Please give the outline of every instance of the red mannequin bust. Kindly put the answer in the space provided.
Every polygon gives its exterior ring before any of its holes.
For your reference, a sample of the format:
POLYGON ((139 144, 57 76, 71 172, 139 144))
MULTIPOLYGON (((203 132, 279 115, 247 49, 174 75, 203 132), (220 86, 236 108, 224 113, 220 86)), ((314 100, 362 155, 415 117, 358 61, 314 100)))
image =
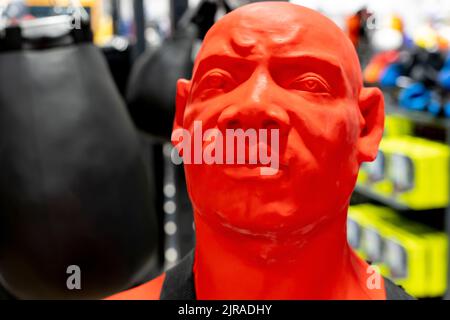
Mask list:
MULTIPOLYGON (((277 139, 266 144, 256 143, 257 149, 264 149, 277 159, 277 165, 271 174, 262 174, 267 164, 255 163, 196 163, 187 159, 196 153, 180 149, 180 135, 173 134, 173 143, 183 153, 188 190, 193 205, 196 230, 196 243, 193 267, 195 291, 197 299, 386 299, 384 279, 374 273, 367 263, 357 257, 347 243, 346 232, 347 209, 361 162, 375 159, 383 130, 384 108, 382 93, 376 88, 363 88, 358 57, 350 40, 331 20, 312 10, 288 3, 264 2, 244 6, 223 17, 208 32, 195 63, 192 80, 178 80, 174 133, 181 129, 195 137, 195 122, 201 123, 203 131, 214 129, 226 136, 226 129, 268 129, 277 139)), ((114 299, 158 298, 165 274, 154 281, 112 297, 114 299)), ((220 156, 224 144, 216 136, 202 141, 202 151, 214 149, 213 156, 220 156)), ((244 160, 249 160, 252 145, 249 138, 244 147, 244 160)))

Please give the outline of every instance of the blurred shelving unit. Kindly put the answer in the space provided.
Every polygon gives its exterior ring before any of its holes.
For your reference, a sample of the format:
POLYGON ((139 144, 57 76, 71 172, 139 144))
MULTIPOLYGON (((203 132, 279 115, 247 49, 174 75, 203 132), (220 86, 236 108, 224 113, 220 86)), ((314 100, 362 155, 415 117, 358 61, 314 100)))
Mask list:
MULTIPOLYGON (((426 112, 406 110, 398 106, 390 95, 385 96, 385 115, 394 115, 406 118, 416 125, 420 125, 440 129, 445 131, 445 141, 450 147, 450 119, 433 116, 433 115, 426 112)), ((363 186, 357 185, 354 192, 367 198, 379 203, 390 207, 401 212, 415 211, 407 206, 397 202, 394 199, 380 195, 363 186)), ((450 240, 450 204, 442 210, 445 215, 445 230, 450 240)), ((447 273, 447 293, 443 299, 450 300, 450 264, 449 262, 447 273)), ((450 247, 449 245, 448 254, 448 260, 450 263, 450 247)), ((449 169, 450 167, 450 161, 449 163, 449 169)))
POLYGON ((394 199, 377 194, 379 193, 374 192, 369 188, 365 187, 361 185, 357 185, 355 188, 355 192, 356 192, 365 197, 390 207, 399 211, 405 211, 412 210, 407 206, 403 204, 396 202, 395 199, 394 199))
MULTIPOLYGON (((392 104, 388 103, 385 107, 385 113, 388 115, 395 115, 400 116, 406 118, 410 120, 416 124, 424 125, 447 130, 447 134, 450 129, 450 119, 436 117, 426 112, 418 111, 412 111, 403 109, 392 104)), ((450 142, 447 138, 447 142, 450 142)))

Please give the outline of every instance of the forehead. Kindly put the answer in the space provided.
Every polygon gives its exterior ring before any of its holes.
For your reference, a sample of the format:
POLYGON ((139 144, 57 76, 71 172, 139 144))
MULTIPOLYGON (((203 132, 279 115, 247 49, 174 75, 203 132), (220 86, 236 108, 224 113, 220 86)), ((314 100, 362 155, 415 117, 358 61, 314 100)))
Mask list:
POLYGON ((206 36, 205 40, 196 60, 196 68, 203 59, 213 55, 225 55, 241 57, 251 60, 255 60, 273 57, 289 57, 307 54, 328 57, 340 62, 345 72, 350 74, 351 80, 359 81, 359 62, 352 44, 346 36, 331 20, 312 10, 299 6, 287 3, 258 3, 252 5, 248 5, 234 11, 220 19, 210 30, 206 36))

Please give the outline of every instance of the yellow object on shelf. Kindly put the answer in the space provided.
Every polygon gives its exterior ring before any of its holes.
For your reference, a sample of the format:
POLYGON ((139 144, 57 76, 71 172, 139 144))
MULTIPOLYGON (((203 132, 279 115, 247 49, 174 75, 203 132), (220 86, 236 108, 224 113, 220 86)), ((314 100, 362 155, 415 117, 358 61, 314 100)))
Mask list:
MULTIPOLYGON (((447 282, 447 258, 448 242, 446 234, 427 227, 404 218, 389 208, 367 204, 350 206, 348 217, 350 224, 357 224, 360 229, 360 240, 355 251, 364 259, 370 260, 375 259, 375 265, 379 266, 383 275, 388 277, 404 287, 406 291, 416 297, 439 297, 445 293, 447 282)), ((355 241, 350 238, 354 232, 348 229, 349 243, 353 246, 355 241)))
POLYGON ((385 139, 382 145, 382 149, 387 159, 387 177, 391 181, 393 186, 392 197, 398 202, 416 210, 436 208, 442 208, 448 206, 448 177, 449 147, 444 144, 420 138, 408 136, 402 136, 385 139))
POLYGON ((450 150, 448 145, 441 143, 421 138, 404 135, 400 136, 386 137, 382 139, 376 160, 371 163, 366 163, 361 166, 357 181, 358 185, 368 189, 384 197, 389 198, 401 204, 416 210, 443 208, 448 205, 449 181, 449 160, 450 150))
POLYGON ((348 213, 347 232, 349 243, 359 255, 363 259, 380 268, 381 273, 384 275, 388 274, 387 266, 383 260, 383 240, 381 235, 378 230, 379 217, 385 215, 394 215, 393 211, 384 207, 380 207, 369 204, 360 204, 362 205, 350 206, 348 213), (358 242, 355 241, 355 231, 358 227, 358 242))
POLYGON ((404 117, 397 115, 386 115, 385 118, 385 126, 383 136, 386 137, 394 137, 407 135, 411 135, 413 131, 412 132, 413 126, 412 121, 404 117))
POLYGON ((447 269, 447 237, 444 233, 436 231, 425 226, 409 222, 404 219, 395 219, 397 220, 384 221, 381 232, 385 240, 385 262, 388 267, 390 272, 388 276, 397 283, 403 286, 409 293, 418 297, 438 297, 443 295, 446 289, 447 269))
POLYGON ((362 164, 358 176, 357 183, 362 186, 368 188, 377 193, 384 196, 390 196, 393 191, 393 186, 392 182, 388 179, 387 172, 388 163, 389 159, 387 158, 385 153, 382 147, 389 138, 384 138, 381 142, 379 150, 376 159, 372 162, 366 162, 362 164))
POLYGON ((387 163, 388 159, 386 159, 383 149, 384 140, 394 137, 412 134, 412 123, 409 119, 395 115, 385 115, 385 125, 383 137, 377 157, 373 162, 366 162, 362 164, 358 176, 357 183, 362 186, 370 188, 373 191, 385 196, 390 196, 393 191, 393 187, 392 183, 387 176, 387 163))

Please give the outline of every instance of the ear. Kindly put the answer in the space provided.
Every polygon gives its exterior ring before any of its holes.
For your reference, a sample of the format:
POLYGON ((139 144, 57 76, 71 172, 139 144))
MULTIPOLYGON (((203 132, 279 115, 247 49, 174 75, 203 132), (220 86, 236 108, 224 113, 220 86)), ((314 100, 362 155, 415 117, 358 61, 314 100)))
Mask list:
POLYGON ((362 117, 361 130, 357 146, 358 156, 359 163, 366 161, 373 161, 376 157, 381 139, 383 134, 384 126, 384 100, 382 92, 379 88, 372 87, 370 88, 362 88, 359 97, 359 106, 362 117))
POLYGON ((176 104, 175 116, 173 126, 173 132, 178 129, 183 129, 183 122, 185 109, 190 89, 190 81, 185 79, 180 79, 177 81, 176 104))

